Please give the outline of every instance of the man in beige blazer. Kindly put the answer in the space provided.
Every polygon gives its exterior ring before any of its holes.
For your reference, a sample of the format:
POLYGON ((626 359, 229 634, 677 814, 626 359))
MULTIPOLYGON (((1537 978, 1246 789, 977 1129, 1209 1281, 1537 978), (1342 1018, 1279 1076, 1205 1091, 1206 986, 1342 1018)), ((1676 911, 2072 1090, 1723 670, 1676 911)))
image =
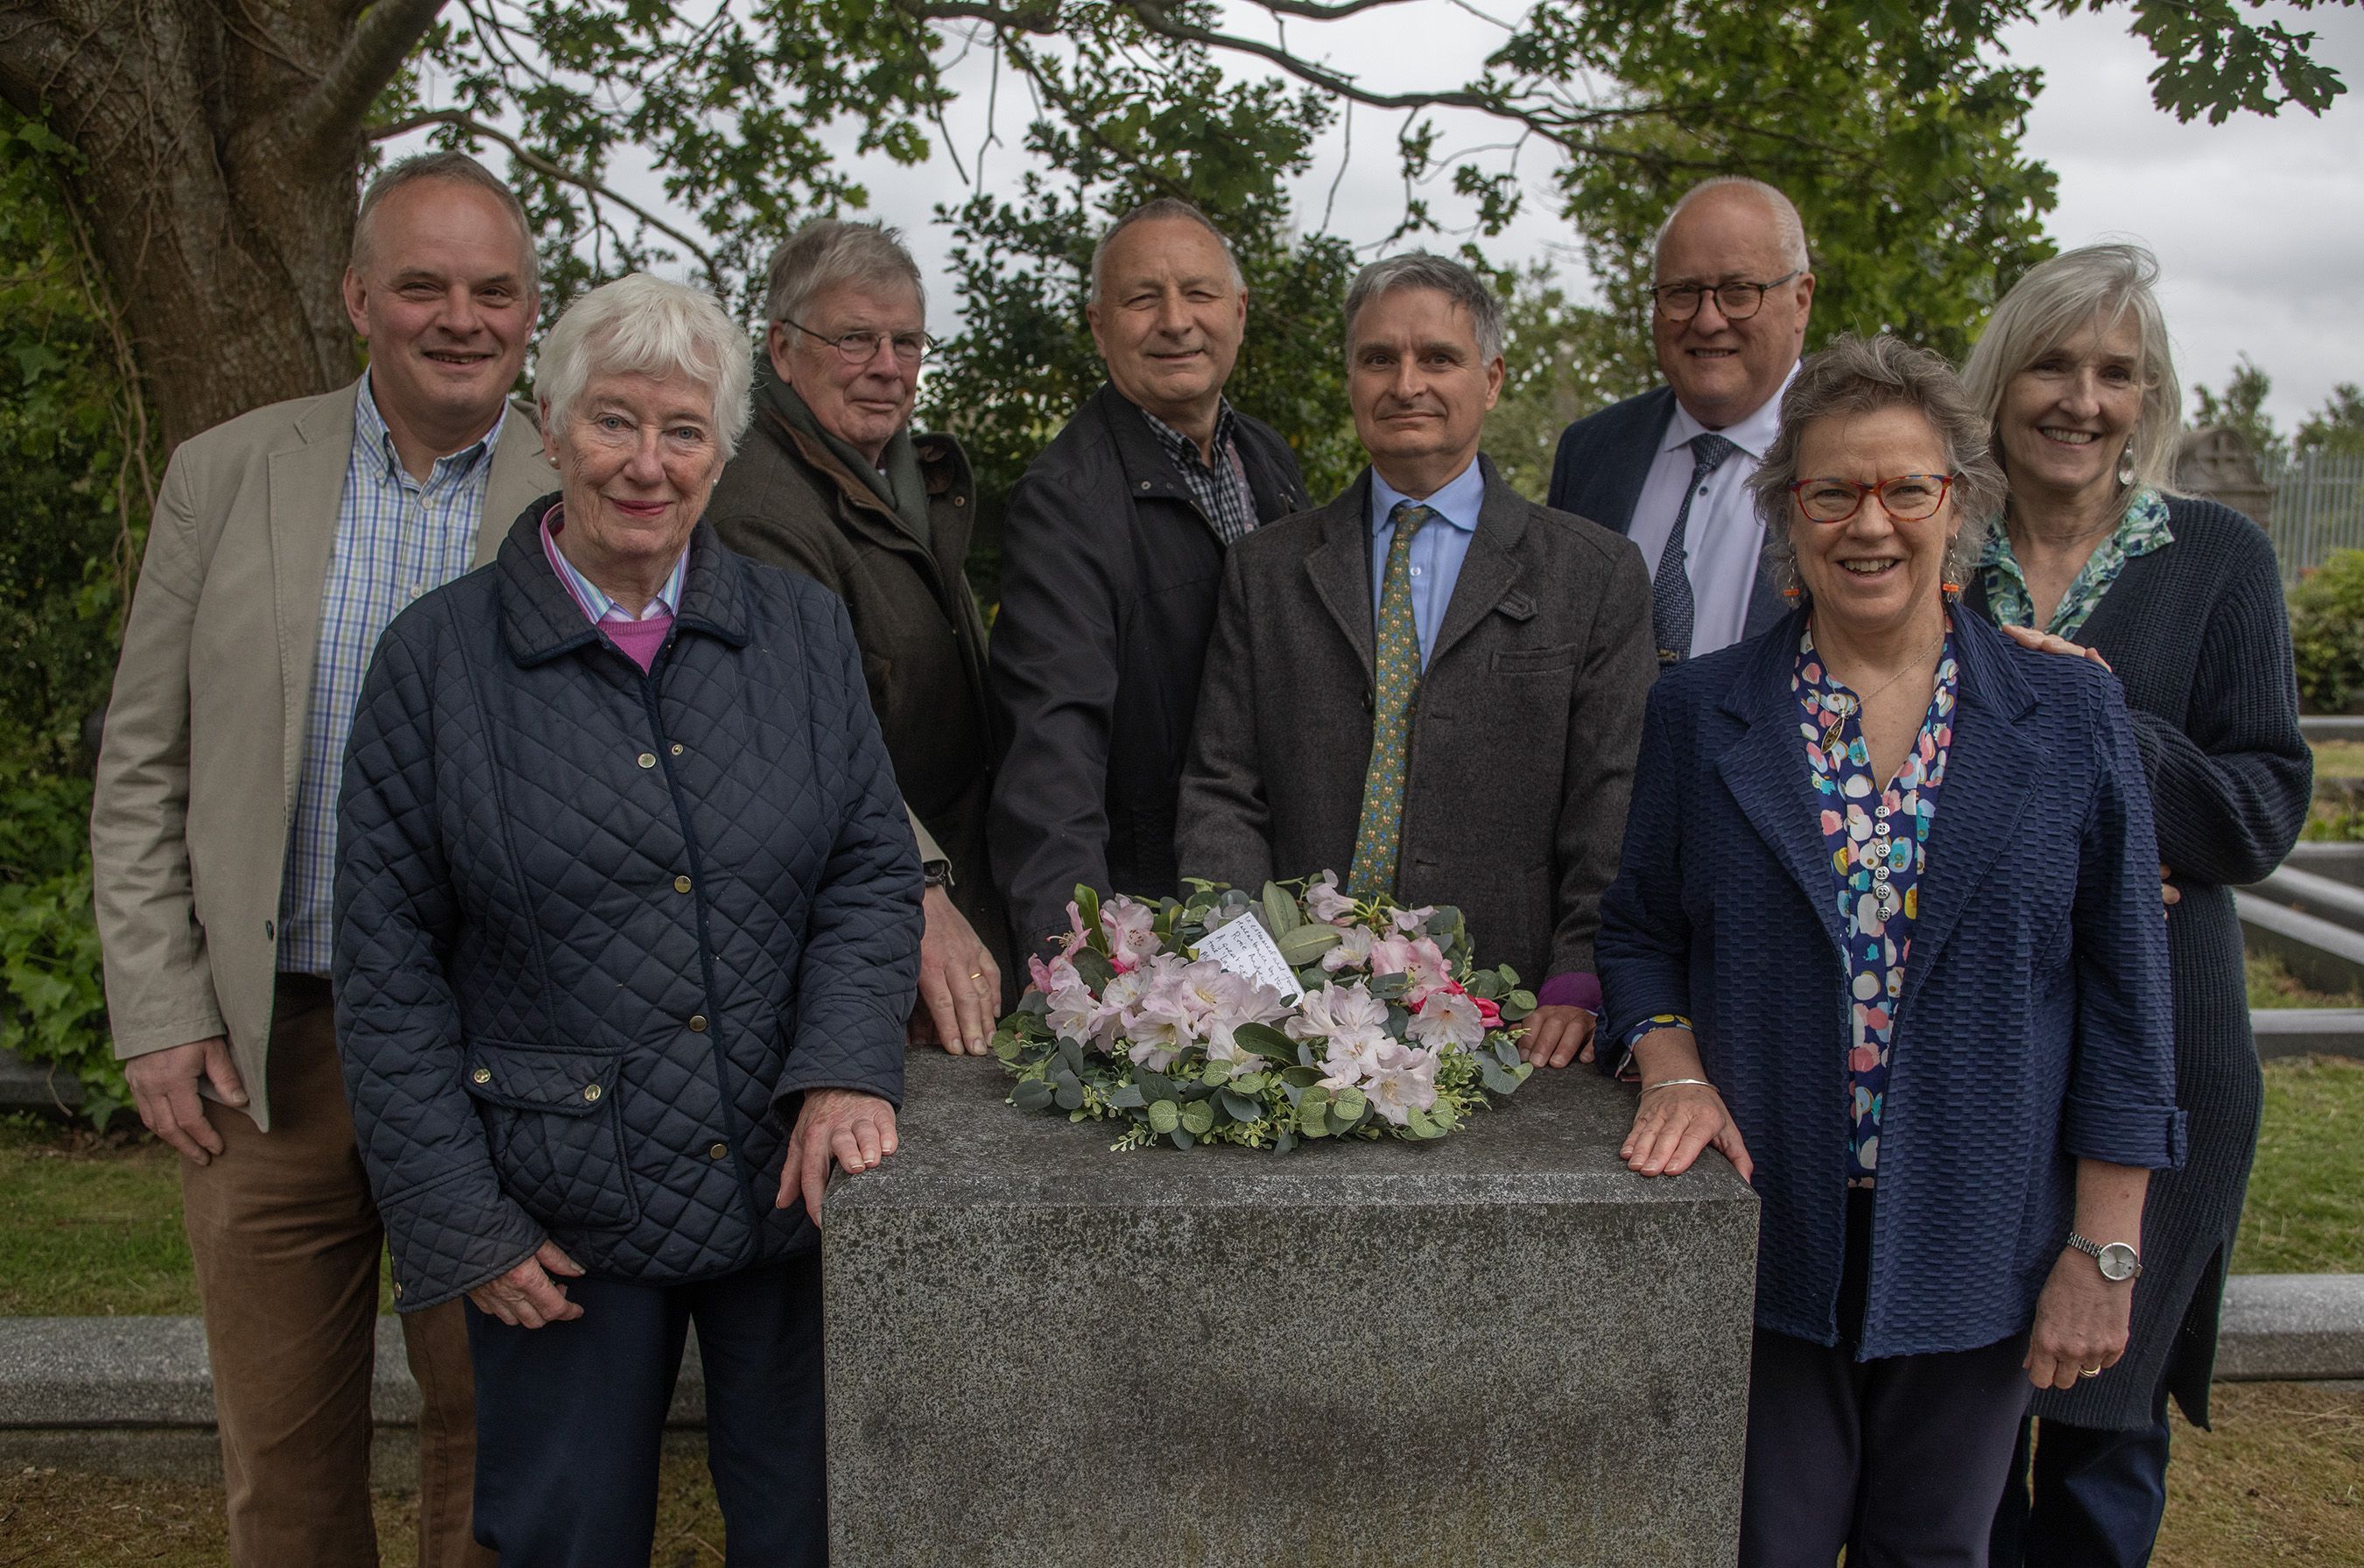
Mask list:
MULTIPOLYGON (((447 152, 396 164, 363 197, 342 292, 371 366, 353 386, 253 411, 184 443, 163 479, 106 718, 92 824, 97 913, 113 1032, 142 1120, 181 1153, 185 1217, 205 1314, 226 1474, 231 1554, 240 1566, 376 1564, 367 1475, 381 1237, 343 1093, 329 987, 335 811, 352 706, 378 633, 405 603, 492 556, 514 517, 556 484, 527 411, 509 403, 538 308, 534 250, 518 198, 473 159, 447 152)), ((402 1319, 420 1396, 420 1564, 491 1563, 470 1532, 474 1411, 464 1324, 458 1304, 402 1319)))

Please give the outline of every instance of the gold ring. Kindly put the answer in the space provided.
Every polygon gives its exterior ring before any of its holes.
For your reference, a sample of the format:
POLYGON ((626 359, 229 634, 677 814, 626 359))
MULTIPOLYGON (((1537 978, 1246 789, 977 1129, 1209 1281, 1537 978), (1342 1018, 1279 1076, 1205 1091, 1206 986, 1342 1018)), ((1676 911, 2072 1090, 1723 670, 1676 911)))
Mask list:
POLYGON ((974 980, 980 979, 984 977, 983 972, 971 972, 970 978, 974 980))
POLYGON ((2104 1368, 2098 1366, 2080 1367, 2079 1375, 2081 1379, 2088 1379, 2097 1377, 2104 1368))

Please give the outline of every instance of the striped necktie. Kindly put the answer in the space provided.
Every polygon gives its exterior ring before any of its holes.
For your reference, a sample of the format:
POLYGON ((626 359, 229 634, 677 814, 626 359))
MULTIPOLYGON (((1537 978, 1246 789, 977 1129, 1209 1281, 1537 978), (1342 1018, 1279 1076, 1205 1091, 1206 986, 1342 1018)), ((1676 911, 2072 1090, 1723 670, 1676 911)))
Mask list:
POLYGON ((1692 504, 1712 472, 1739 448, 1732 440, 1713 432, 1703 432, 1688 442, 1693 456, 1693 470, 1653 579, 1653 628, 1661 664, 1678 662, 1689 658, 1694 636, 1695 602, 1687 565, 1687 525, 1692 504))
POLYGON ((1390 513, 1393 533, 1385 566, 1377 627, 1376 666, 1377 690, 1373 704, 1373 740, 1348 886, 1349 895, 1365 900, 1393 892, 1399 853, 1410 713, 1421 678, 1421 652, 1410 587, 1409 554, 1413 535, 1438 513, 1425 505, 1404 499, 1390 513))

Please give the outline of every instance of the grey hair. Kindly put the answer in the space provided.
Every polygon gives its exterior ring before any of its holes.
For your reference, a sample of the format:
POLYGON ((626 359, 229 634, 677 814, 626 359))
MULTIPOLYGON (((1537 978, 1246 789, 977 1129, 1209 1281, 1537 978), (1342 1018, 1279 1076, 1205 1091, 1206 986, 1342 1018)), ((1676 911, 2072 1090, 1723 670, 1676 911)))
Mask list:
POLYGON ((1941 441, 1952 484, 1950 498, 1960 526, 1945 557, 1946 580, 1965 584, 1981 556, 1990 519, 2000 511, 2006 491, 2006 479, 1990 450, 1990 423, 1970 400, 1960 380, 1941 356, 1886 334, 1867 339, 1843 333, 1823 349, 1806 357, 1781 402, 1779 433, 1749 483, 1767 539, 1766 552, 1783 588, 1801 587, 1791 528, 1796 514, 1790 486, 1799 479, 1799 451, 1807 429, 1823 419, 1868 414, 1894 407, 1909 408, 1923 416, 1941 441))
POLYGON ((907 285, 918 295, 924 314, 926 295, 920 269, 905 247, 900 231, 881 223, 815 218, 800 226, 775 252, 767 272, 766 320, 792 324, 804 316, 813 298, 831 288, 848 284, 881 293, 907 285))
POLYGON ((1963 370, 1965 386, 1991 428, 1999 417, 2010 381, 2089 325, 2104 335, 2130 317, 2136 327, 2144 402, 2129 438, 2135 484, 2170 491, 2181 419, 2180 386, 2156 290, 2160 269, 2152 252, 2138 244, 2112 241, 2066 251, 2032 268, 1998 304, 1963 370))
POLYGON ((1696 200, 1717 190, 1744 189, 1756 195, 1767 206, 1785 265, 1801 273, 1811 268, 1810 251, 1801 219, 1792 201, 1777 187, 1757 179, 1737 175, 1714 176, 1690 188, 1675 203, 1655 234, 1652 249, 1654 273, 1667 235, 1678 217, 1696 200))
POLYGON ((535 384, 545 432, 563 422, 595 374, 686 375, 711 391, 715 431, 727 457, 734 452, 749 419, 753 365, 745 331, 709 294, 637 272, 590 290, 566 307, 544 336, 535 384))
POLYGON ((1344 312, 1347 352, 1351 355, 1355 325, 1360 310, 1374 298, 1401 289, 1431 289, 1442 293, 1467 312, 1482 361, 1490 361, 1504 356, 1505 323, 1499 301, 1472 270, 1455 261, 1425 252, 1411 252, 1373 262, 1362 269, 1348 288, 1344 312))
POLYGON ((525 287, 530 296, 539 299, 539 260, 528 215, 514 190, 470 155, 454 150, 418 154, 389 165, 372 180, 362 196, 352 232, 349 264, 357 272, 363 270, 373 255, 376 213, 387 197, 403 187, 424 179, 474 186, 496 197, 517 225, 525 268, 525 287))
POLYGON ((1215 239, 1224 256, 1230 282, 1234 290, 1245 292, 1245 280, 1228 238, 1201 209, 1190 202, 1176 197, 1160 197, 1135 206, 1121 216, 1096 242, 1090 263, 1090 303, 1097 305, 1104 298, 1106 257, 1119 236, 1139 223, 1165 220, 1179 220, 1195 224, 1215 239))

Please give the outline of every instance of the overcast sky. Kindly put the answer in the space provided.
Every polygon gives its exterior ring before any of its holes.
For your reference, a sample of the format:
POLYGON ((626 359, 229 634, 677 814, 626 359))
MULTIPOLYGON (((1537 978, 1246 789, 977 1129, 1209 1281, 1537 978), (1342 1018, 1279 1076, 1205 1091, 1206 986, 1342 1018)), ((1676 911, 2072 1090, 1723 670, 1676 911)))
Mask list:
MULTIPOLYGON (((2238 115, 2223 126, 2181 125, 2152 106, 2146 79, 2154 59, 2128 31, 2126 8, 2017 25, 2005 40, 2013 58, 2046 72, 2024 145, 2059 175, 2058 203, 2046 226, 2061 247, 2128 237, 2150 245, 2163 263, 2163 299, 2184 383, 2221 388, 2237 353, 2248 352, 2274 379, 2270 409, 2286 429, 2325 400, 2334 382, 2364 382, 2364 11, 2331 5, 2288 19, 2321 34, 2315 55, 2339 70, 2353 90, 2320 118, 2289 108, 2274 120, 2238 115)), ((1433 0, 1317 28, 1299 23, 1290 41, 1380 90, 1454 86, 1469 77, 1502 35, 1469 10, 1519 15, 1518 0, 1433 0)), ((1299 219, 1367 245, 1381 241, 1402 210, 1390 120, 1360 115, 1352 153, 1335 128, 1298 191, 1299 219)), ((942 151, 916 170, 864 160, 873 214, 902 228, 931 278, 934 326, 947 330, 954 300, 942 265, 951 237, 930 221, 934 207, 964 195, 962 174, 942 151)), ((1552 216, 1544 160, 1536 159, 1528 214, 1488 250, 1502 260, 1554 259, 1573 293, 1588 288, 1570 235, 1552 216)), ((959 71, 950 124, 969 181, 986 132, 987 58, 981 50, 959 71)), ((1023 158, 1016 149, 1029 106, 1006 72, 998 117, 1003 142, 986 156, 987 184, 1013 191, 1023 158)), ((1227 26, 1270 38, 1268 14, 1232 0, 1227 26)), ((1448 126, 1444 147, 1497 140, 1500 133, 1473 119, 1448 126)), ((624 174, 626 188, 661 201, 652 181, 624 174)), ((1429 193, 1442 213, 1453 209, 1449 189, 1429 193)))

